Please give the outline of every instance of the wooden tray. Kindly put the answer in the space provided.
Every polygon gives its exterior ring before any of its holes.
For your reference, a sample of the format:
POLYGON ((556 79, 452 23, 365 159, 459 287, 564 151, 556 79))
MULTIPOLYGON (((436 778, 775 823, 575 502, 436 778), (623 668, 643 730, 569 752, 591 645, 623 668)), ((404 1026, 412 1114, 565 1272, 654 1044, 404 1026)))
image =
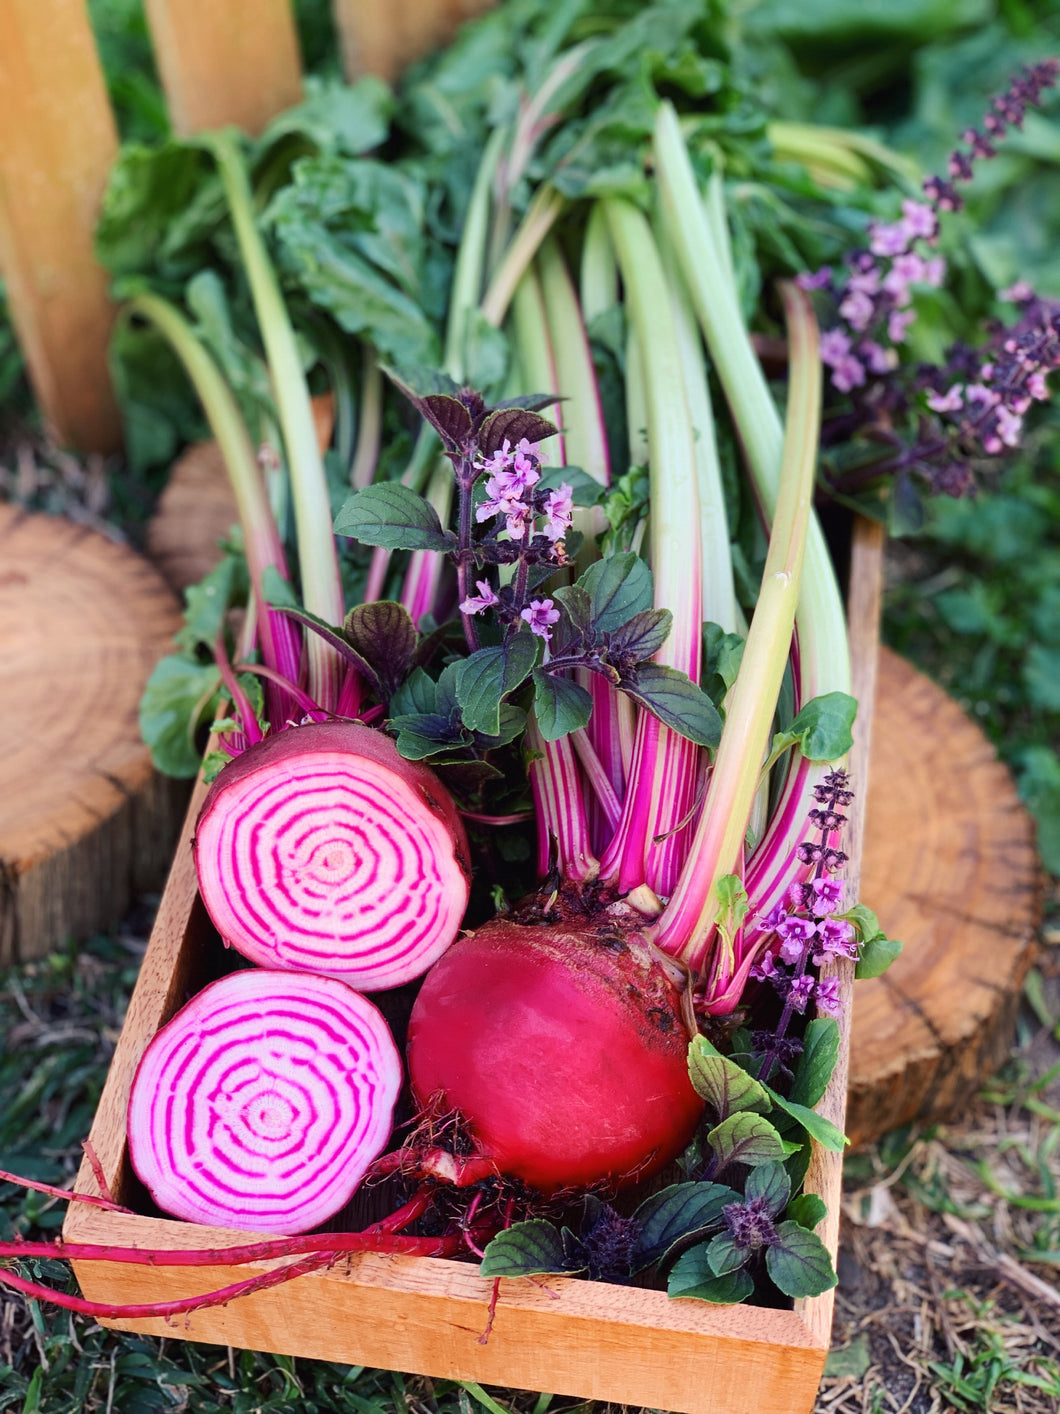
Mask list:
MULTIPOLYGON (((799 1414, 813 1406, 830 1341, 833 1293, 795 1302, 792 1310, 715 1306, 648 1290, 563 1278, 502 1280, 493 1327, 484 1341, 493 1282, 481 1279, 474 1263, 362 1254, 325 1271, 185 1317, 102 1323, 137 1332, 604 1400, 697 1414, 799 1414)), ((144 1197, 127 1160, 125 1118, 132 1076, 147 1042, 202 982, 218 943, 197 894, 189 840, 203 790, 198 787, 95 1120, 90 1139, 114 1198, 133 1208, 144 1197)), ((255 1274, 267 1267, 167 1269, 78 1261, 74 1271, 87 1298, 113 1303, 158 1301, 209 1291, 255 1274)), ((257 1240, 259 1235, 223 1231, 146 1215, 118 1214, 74 1203, 64 1226, 67 1241, 149 1247, 203 1248, 257 1240)), ((881 542, 875 528, 863 522, 854 534, 850 613, 858 700, 873 702, 881 542)), ((829 1208, 820 1233, 834 1258, 837 1246, 842 1156, 816 1150, 806 1184, 829 1208)), ((846 962, 840 975, 846 995, 840 1064, 819 1109, 842 1127, 845 1103, 852 967, 846 962)), ((867 767, 869 719, 861 716, 852 767, 862 781, 867 767)), ((864 804, 862 791, 850 829, 848 852, 857 861, 864 804)), ((87 1161, 78 1176, 75 1192, 100 1193, 87 1161)))

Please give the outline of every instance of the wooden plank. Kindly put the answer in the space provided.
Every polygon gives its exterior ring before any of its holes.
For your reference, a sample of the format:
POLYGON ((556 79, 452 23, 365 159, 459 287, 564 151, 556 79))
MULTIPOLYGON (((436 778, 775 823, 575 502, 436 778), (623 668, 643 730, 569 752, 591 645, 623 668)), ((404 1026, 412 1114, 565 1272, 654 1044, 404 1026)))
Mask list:
POLYGON ((393 82, 407 65, 449 41, 464 21, 493 7, 497 0, 333 0, 333 13, 340 38, 345 74, 351 79, 365 73, 373 73, 393 82))
POLYGON ((273 116, 300 101, 302 94, 301 62, 290 0, 146 0, 146 10, 160 76, 166 93, 173 130, 180 136, 232 124, 256 136, 273 116))
POLYGON ((94 256, 93 236, 106 177, 117 150, 117 133, 83 0, 5 0, 0 7, 0 272, 6 284, 14 323, 41 411, 57 439, 86 451, 112 451, 121 444, 121 425, 107 370, 106 350, 113 319, 106 275, 94 256))

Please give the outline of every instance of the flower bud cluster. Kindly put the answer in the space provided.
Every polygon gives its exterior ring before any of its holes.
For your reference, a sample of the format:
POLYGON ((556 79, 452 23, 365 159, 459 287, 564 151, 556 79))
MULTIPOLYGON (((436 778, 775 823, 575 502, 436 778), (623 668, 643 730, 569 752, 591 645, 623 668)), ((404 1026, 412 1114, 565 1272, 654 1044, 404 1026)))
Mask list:
POLYGON ((845 770, 831 771, 813 791, 818 805, 809 812, 809 818, 821 837, 798 845, 797 856, 801 862, 815 865, 811 879, 791 885, 784 905, 777 905, 761 920, 765 929, 777 938, 751 970, 751 977, 769 982, 785 1000, 785 1011, 804 1012, 812 999, 819 1015, 837 1016, 840 1009, 837 978, 815 979, 808 970, 810 964, 817 966, 832 957, 856 958, 858 942, 852 924, 834 915, 843 905, 843 885, 831 876, 847 862, 847 855, 836 847, 835 839, 848 818, 840 812, 853 798, 845 770))
POLYGON ((512 540, 522 541, 534 535, 535 518, 543 517, 545 522, 540 532, 553 546, 562 542, 572 523, 572 487, 564 483, 556 490, 534 491, 541 477, 538 449, 523 438, 513 452, 509 440, 488 459, 482 459, 478 469, 488 474, 485 485, 486 497, 476 509, 476 520, 481 523, 503 516, 504 526, 512 540))
POLYGON ((479 475, 486 474, 485 497, 475 511, 477 523, 495 522, 485 538, 476 542, 476 554, 487 562, 519 564, 513 584, 496 591, 488 579, 476 580, 476 594, 466 596, 459 606, 463 614, 473 616, 492 608, 505 625, 519 618, 547 644, 561 616, 552 599, 528 598, 527 589, 529 565, 547 563, 562 565, 567 563, 564 541, 573 517, 572 487, 564 482, 558 489, 538 490, 541 475, 538 448, 523 438, 513 450, 509 439, 490 458, 480 458, 475 467, 479 475), (509 538, 507 544, 496 539, 505 530, 509 538), (536 529, 539 519, 545 523, 536 529))
POLYGON ((1033 402, 1047 399, 1046 375, 1060 364, 1060 305, 1038 299, 1022 281, 1001 296, 1018 304, 1022 317, 1013 328, 992 328, 989 344, 977 350, 955 346, 941 367, 900 367, 899 351, 917 314, 913 305, 916 290, 939 286, 945 277, 945 261, 935 251, 942 214, 960 210, 964 203, 958 188, 972 179, 976 163, 996 155, 996 142, 1011 127, 1021 127, 1025 113, 1060 76, 1060 61, 1048 60, 1024 69, 1004 93, 994 98, 979 128, 970 128, 962 135, 967 147, 950 153, 947 176, 931 176, 922 184, 926 201, 904 200, 899 221, 869 224, 869 247, 850 253, 842 273, 828 267, 798 278, 803 288, 822 290, 830 299, 837 318, 821 337, 821 356, 836 390, 852 399, 855 426, 875 443, 888 449, 859 474, 863 482, 885 474, 918 473, 936 492, 964 495, 975 487, 968 458, 998 456, 1021 442, 1024 415, 1033 402), (916 431, 904 442, 897 429, 904 423, 916 431))

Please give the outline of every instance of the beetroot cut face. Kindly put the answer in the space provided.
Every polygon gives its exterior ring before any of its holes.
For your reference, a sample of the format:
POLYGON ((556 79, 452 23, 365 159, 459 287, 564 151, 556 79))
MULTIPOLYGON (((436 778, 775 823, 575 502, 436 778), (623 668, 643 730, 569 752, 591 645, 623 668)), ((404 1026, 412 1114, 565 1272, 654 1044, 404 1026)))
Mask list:
POLYGON ((644 1179, 675 1158, 689 1142, 704 1106, 688 1080, 688 1039, 673 986, 638 937, 619 937, 613 929, 531 927, 496 919, 455 943, 425 978, 410 1018, 408 1053, 410 1079, 419 1103, 433 1112, 455 1111, 467 1124, 478 1154, 491 1161, 500 1173, 521 1180, 545 1194, 594 1184, 618 1189, 644 1179))
POLYGON ((390 1135, 393 1109, 402 1083, 401 1060, 382 1015, 366 998, 335 978, 247 969, 212 983, 187 1004, 151 1041, 135 1074, 127 1118, 131 1165, 161 1209, 188 1222, 291 1236, 314 1228, 343 1208, 390 1135))
POLYGON ((452 799, 429 768, 402 758, 390 738, 359 723, 334 721, 288 728, 249 748, 224 769, 210 789, 197 822, 194 849, 200 889, 207 911, 224 940, 259 966, 309 971, 337 977, 361 991, 389 989, 420 976, 453 941, 467 906, 470 874, 466 834, 452 799))

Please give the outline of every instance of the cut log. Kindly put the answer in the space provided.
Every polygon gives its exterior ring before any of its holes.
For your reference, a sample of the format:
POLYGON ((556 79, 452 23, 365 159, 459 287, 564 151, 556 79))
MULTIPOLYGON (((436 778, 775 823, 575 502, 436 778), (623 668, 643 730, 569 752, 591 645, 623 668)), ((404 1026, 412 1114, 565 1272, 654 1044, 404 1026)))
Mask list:
MULTIPOLYGON (((215 441, 206 441, 191 446, 172 466, 167 484, 147 529, 147 553, 171 587, 179 593, 200 581, 223 557, 219 544, 238 521, 238 512, 221 452, 215 441)), ((330 445, 335 415, 333 397, 327 393, 312 398, 313 413, 321 452, 330 445)))
POLYGON ((865 1143, 902 1124, 942 1119, 955 1113, 1010 1053, 1022 984, 1033 959, 1040 908, 1040 872, 1031 820, 1019 801, 1011 776, 976 723, 938 686, 886 648, 880 655, 860 899, 877 913, 887 934, 905 942, 905 951, 883 977, 856 984, 846 1130, 854 1143, 865 1143))
POLYGON ((0 765, 0 963, 28 959, 118 922, 137 894, 160 887, 165 877, 188 794, 188 783, 163 779, 154 772, 138 728, 138 703, 145 681, 158 658, 168 651, 181 618, 174 596, 151 565, 129 550, 73 522, 0 505, 0 703, 9 738, 0 765))
POLYGON ((215 442, 207 441, 191 446, 172 467, 167 484, 147 529, 146 546, 148 555, 170 586, 179 593, 198 582, 219 563, 223 553, 218 544, 238 521, 235 499, 230 487, 221 451, 215 442))

